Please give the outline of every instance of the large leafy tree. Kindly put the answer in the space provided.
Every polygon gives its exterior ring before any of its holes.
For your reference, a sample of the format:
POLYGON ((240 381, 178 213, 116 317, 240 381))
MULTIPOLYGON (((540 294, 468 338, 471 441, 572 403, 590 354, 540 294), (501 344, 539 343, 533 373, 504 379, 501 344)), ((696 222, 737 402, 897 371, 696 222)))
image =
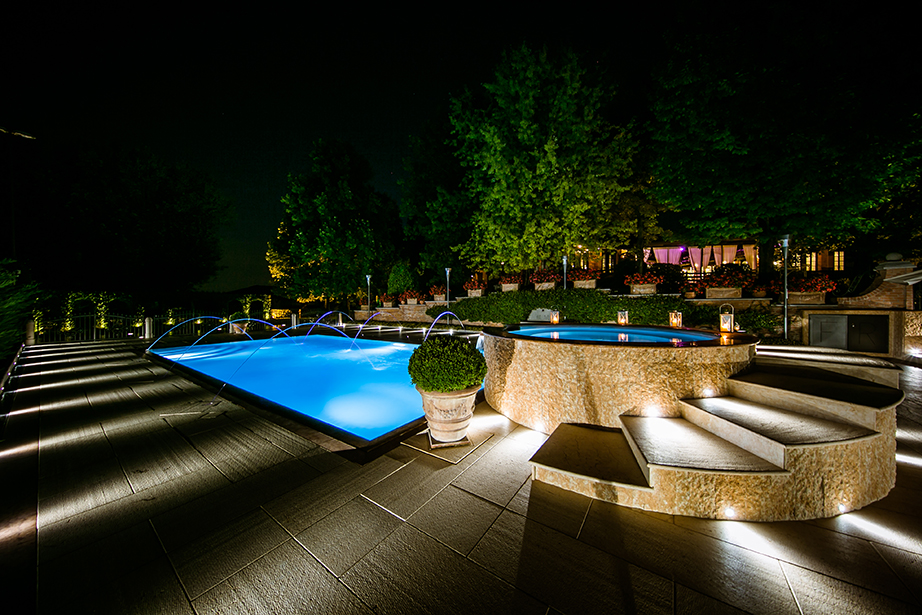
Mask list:
POLYGON ((460 255, 454 247, 467 241, 471 231, 471 216, 475 208, 468 195, 462 188, 464 172, 449 143, 451 128, 446 114, 441 123, 428 123, 418 136, 412 137, 410 141, 411 154, 404 161, 405 177, 400 181, 401 193, 400 211, 406 238, 406 258, 415 262, 422 268, 443 277, 442 271, 446 267, 458 268, 461 264, 460 255))
POLYGON ((318 140, 314 145, 309 169, 304 174, 289 176, 289 192, 281 199, 286 209, 277 238, 270 243, 267 258, 273 277, 294 296, 337 298, 364 288, 366 274, 372 274, 383 282, 384 272, 394 256, 394 242, 399 240, 399 225, 395 203, 371 187, 372 172, 369 162, 349 144, 333 140, 318 140))
POLYGON ((738 237, 759 239, 762 274, 771 267, 773 247, 781 234, 790 234, 795 242, 841 241, 875 226, 866 213, 888 197, 895 187, 906 182, 919 149, 918 115, 898 101, 886 108, 879 106, 883 92, 845 45, 833 32, 824 37, 787 23, 783 36, 770 27, 760 33, 731 27, 676 40, 673 55, 657 74, 650 131, 656 148, 652 166, 655 196, 682 212, 682 228, 686 240, 703 243, 738 237))
POLYGON ((504 55, 480 101, 469 92, 452 100, 451 120, 457 156, 467 169, 464 184, 472 202, 476 203, 471 238, 461 247, 464 255, 472 265, 492 270, 517 270, 539 266, 545 261, 559 259, 587 237, 587 211, 610 201, 627 188, 617 180, 628 174, 635 143, 626 132, 609 125, 602 112, 613 93, 600 78, 583 67, 575 53, 567 50, 554 57, 545 49, 535 52, 524 46, 504 55))

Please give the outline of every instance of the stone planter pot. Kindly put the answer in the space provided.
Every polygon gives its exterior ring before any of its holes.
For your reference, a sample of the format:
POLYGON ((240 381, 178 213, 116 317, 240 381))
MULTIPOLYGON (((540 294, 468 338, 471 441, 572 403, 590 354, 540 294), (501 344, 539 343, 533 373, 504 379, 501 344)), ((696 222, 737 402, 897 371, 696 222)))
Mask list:
POLYGON ((752 294, 754 298, 763 298, 767 296, 767 291, 753 291, 752 294))
POLYGON ((557 283, 555 282, 534 282, 535 290, 538 291, 547 290, 551 290, 555 288, 557 283))
POLYGON ((711 299, 723 299, 742 298, 742 287, 713 287, 706 289, 706 298, 711 299))
POLYGON ((806 304, 813 305, 825 303, 825 292, 796 292, 788 291, 788 300, 790 304, 806 304))
POLYGON ((684 298, 688 299, 692 299, 696 297, 697 293, 695 292, 685 292, 684 294, 684 298))
POLYGON ((597 281, 595 278, 590 280, 577 280, 573 281, 573 287, 576 288, 595 289, 597 286, 597 281))
POLYGON ((441 442, 454 442, 464 438, 472 418, 476 396, 481 387, 477 385, 463 390, 448 392, 435 392, 425 391, 416 386, 421 396, 424 410, 432 439, 441 442))
POLYGON ((397 302, 395 301, 383 301, 382 303, 382 307, 387 308, 392 308, 397 307, 397 302))
POLYGON ((483 295, 483 289, 473 289, 467 291, 467 296, 470 297, 482 297, 483 295))
POLYGON ((409 305, 417 305, 418 301, 417 299, 413 298, 407 298, 406 300, 406 304, 409 305))
POLYGON ((630 284, 630 291, 632 295, 652 295, 656 293, 657 284, 630 284))
POLYGON ((515 283, 508 284, 504 283, 500 285, 503 292, 515 291, 519 290, 520 283, 515 283))
POLYGON ((446 295, 433 295, 433 301, 438 302, 444 302, 446 299, 446 295))

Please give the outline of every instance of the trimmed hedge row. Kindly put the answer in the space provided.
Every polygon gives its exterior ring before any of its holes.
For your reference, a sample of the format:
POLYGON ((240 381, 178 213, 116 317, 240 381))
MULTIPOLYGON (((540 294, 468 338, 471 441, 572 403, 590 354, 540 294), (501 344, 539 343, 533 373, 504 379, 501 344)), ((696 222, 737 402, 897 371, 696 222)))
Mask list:
MULTIPOLYGON (((617 312, 627 309, 631 324, 650 325, 668 325, 670 310, 683 312, 683 324, 688 327, 717 326, 719 311, 718 307, 684 302, 682 298, 659 295, 633 298, 615 295, 607 295, 591 289, 556 289, 547 291, 515 291, 489 294, 483 297, 464 299, 452 305, 451 311, 464 321, 511 324, 516 324, 527 319, 532 310, 542 308, 559 310, 566 320, 588 323, 598 323, 617 320, 617 312)), ((781 325, 780 317, 765 310, 751 309, 737 312, 736 319, 741 329, 756 333, 770 333, 781 325)), ((431 317, 435 318, 444 311, 444 306, 434 306, 425 312, 431 317)))

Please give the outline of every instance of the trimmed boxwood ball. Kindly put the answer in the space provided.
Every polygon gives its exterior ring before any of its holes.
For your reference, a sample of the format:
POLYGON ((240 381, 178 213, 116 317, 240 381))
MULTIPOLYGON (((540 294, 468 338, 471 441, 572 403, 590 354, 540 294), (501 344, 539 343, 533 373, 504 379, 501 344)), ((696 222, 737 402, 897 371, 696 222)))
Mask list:
POLYGON ((409 361, 408 371, 413 383, 423 390, 434 392, 447 392, 465 389, 482 383, 487 372, 487 366, 483 354, 470 344, 452 336, 432 335, 414 350, 409 361))

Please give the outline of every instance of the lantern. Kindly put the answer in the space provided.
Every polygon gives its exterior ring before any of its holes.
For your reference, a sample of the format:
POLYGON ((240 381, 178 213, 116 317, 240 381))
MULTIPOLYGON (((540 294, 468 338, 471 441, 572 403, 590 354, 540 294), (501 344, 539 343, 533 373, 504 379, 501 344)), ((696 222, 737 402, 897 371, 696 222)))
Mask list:
POLYGON ((550 317, 550 323, 553 324, 559 324, 560 322, 560 314, 559 310, 552 310, 550 317))
POLYGON ((682 328, 682 313, 678 311, 670 311, 669 314, 669 321, 671 327, 682 328))
POLYGON ((629 324, 628 311, 624 310, 625 311, 618 311, 617 320, 618 325, 625 325, 629 324))
POLYGON ((734 332, 734 309, 732 305, 728 304, 722 304, 719 309, 719 324, 721 332, 730 333, 734 332), (724 307, 729 308, 729 312, 724 312, 724 307))

